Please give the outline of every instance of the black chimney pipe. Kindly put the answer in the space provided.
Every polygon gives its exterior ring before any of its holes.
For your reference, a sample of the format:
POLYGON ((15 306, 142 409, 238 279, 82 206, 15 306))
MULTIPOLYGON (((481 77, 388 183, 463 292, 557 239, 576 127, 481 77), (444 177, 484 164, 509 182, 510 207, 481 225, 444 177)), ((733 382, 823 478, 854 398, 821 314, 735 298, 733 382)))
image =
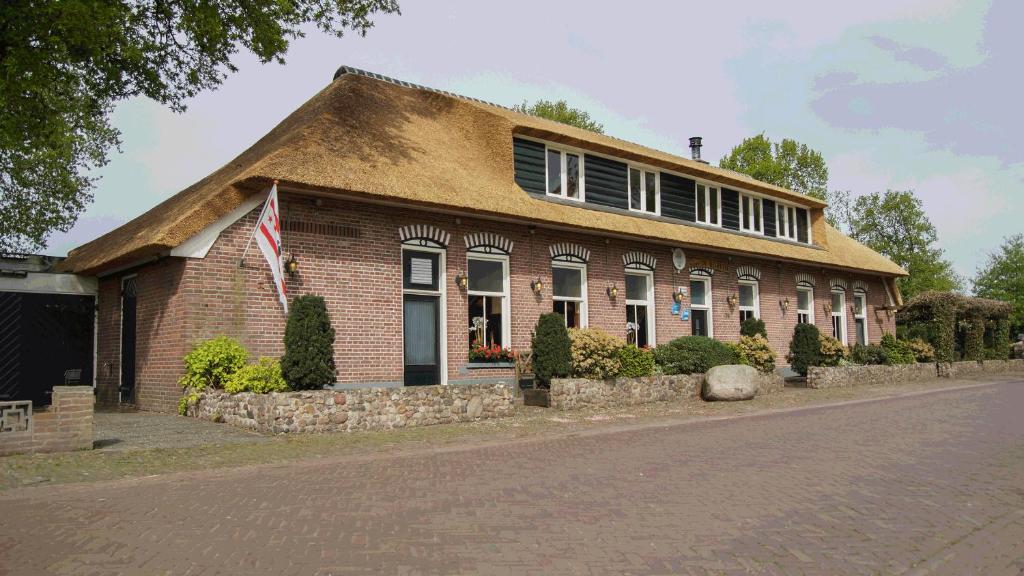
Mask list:
POLYGON ((691 150, 691 156, 693 160, 697 161, 701 161, 701 155, 700 151, 702 146, 702 137, 697 136, 697 137, 689 137, 689 143, 691 150))

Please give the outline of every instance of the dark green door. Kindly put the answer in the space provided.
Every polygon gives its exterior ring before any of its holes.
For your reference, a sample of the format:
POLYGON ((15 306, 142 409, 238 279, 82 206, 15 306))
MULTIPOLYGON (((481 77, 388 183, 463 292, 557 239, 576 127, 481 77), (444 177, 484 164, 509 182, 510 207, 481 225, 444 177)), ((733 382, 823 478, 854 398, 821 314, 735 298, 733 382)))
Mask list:
POLYGON ((404 384, 407 386, 440 384, 440 314, 440 296, 405 294, 403 305, 404 357, 404 384))

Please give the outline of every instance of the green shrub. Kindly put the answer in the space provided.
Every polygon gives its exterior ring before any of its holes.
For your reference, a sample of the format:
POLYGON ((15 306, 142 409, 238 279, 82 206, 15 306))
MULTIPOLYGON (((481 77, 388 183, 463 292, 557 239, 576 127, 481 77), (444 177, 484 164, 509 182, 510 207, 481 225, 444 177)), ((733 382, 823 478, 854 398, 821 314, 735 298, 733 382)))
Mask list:
POLYGON ((224 336, 219 336, 203 342, 199 344, 184 357, 186 372, 179 381, 182 387, 200 390, 210 387, 215 388, 222 388, 227 380, 232 375, 244 365, 248 358, 248 352, 237 340, 224 336))
POLYGON ((549 313, 540 316, 531 338, 532 361, 535 378, 544 385, 549 385, 552 378, 561 378, 566 377, 570 374, 571 366, 571 343, 562 315, 555 313, 549 313))
POLYGON ((935 362, 936 358, 935 350, 932 345, 920 338, 904 341, 905 345, 915 357, 916 361, 922 363, 935 362))
POLYGON ((575 377, 591 379, 603 379, 613 377, 619 373, 620 365, 618 353, 621 348, 625 346, 625 341, 615 337, 599 329, 582 328, 569 330, 569 335, 571 342, 572 372, 575 377))
POLYGON ((225 385, 225 391, 229 393, 250 392, 258 393, 281 392, 290 390, 282 375, 280 363, 272 358, 260 358, 258 363, 244 366, 228 379, 225 385))
POLYGON ((832 367, 841 365, 842 362, 847 359, 848 351, 841 341, 831 336, 821 335, 820 340, 821 366, 832 367))
POLYGON ((290 387, 295 390, 318 389, 335 382, 335 366, 333 354, 335 335, 323 297, 308 295, 296 297, 292 302, 285 330, 284 341, 285 352, 280 364, 283 377, 290 387))
POLYGON ((794 335, 789 346, 789 353, 787 357, 792 369, 805 377, 809 366, 817 366, 821 364, 821 354, 820 333, 814 324, 797 324, 794 331, 794 335))
POLYGON ((739 364, 740 359, 736 351, 730 346, 711 338, 700 336, 684 336, 657 347, 654 351, 655 361, 664 373, 669 375, 682 374, 705 373, 712 367, 720 365, 739 364))
POLYGON ((768 337, 764 321, 758 318, 749 318, 742 322, 740 331, 741 335, 751 337, 759 334, 766 339, 768 337))
POLYGON ((916 363, 916 358, 913 352, 905 342, 899 340, 891 333, 887 333, 883 335, 880 343, 881 347, 885 350, 889 364, 909 364, 916 363))
POLYGON ((889 364, 888 356, 885 349, 879 345, 863 345, 857 344, 851 350, 850 357, 850 361, 855 364, 866 365, 882 365, 889 364))
POLYGON ((742 362, 755 368, 759 371, 766 374, 774 372, 776 364, 776 355, 774 351, 771 347, 766 337, 760 334, 756 334, 752 336, 742 336, 736 346, 737 351, 742 362))
POLYGON ((653 374, 655 367, 654 353, 649 349, 627 345, 619 349, 618 356, 620 367, 618 377, 640 377, 649 376, 653 374))

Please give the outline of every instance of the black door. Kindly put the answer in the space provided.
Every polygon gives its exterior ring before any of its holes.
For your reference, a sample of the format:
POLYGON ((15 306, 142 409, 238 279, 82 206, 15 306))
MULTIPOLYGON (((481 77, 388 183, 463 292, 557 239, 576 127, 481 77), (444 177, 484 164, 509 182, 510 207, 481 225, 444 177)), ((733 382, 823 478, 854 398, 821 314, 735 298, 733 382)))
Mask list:
POLYGON ((134 403, 135 399, 136 367, 136 324, 137 302, 137 277, 123 279, 122 288, 121 363, 120 368, 121 375, 120 401, 126 403, 134 403))
POLYGON ((439 343, 440 311, 439 296, 405 294, 403 304, 404 356, 404 382, 406 386, 440 384, 440 350, 439 343))

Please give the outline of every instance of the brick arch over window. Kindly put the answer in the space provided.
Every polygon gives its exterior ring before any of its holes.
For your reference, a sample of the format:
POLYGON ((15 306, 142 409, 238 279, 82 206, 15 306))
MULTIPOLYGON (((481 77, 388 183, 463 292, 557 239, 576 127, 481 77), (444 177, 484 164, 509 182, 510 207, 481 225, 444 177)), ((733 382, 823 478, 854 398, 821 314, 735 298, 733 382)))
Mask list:
POLYGON ((844 291, 848 290, 848 284, 846 280, 841 278, 832 278, 830 281, 830 287, 833 289, 840 289, 844 291))
POLYGON ((712 277, 714 273, 714 270, 710 268, 692 267, 689 270, 691 276, 699 276, 712 277))
POLYGON ((797 273, 795 276, 796 282, 798 286, 804 286, 815 287, 816 281, 814 276, 810 274, 804 273, 797 273))
POLYGON ((400 240, 404 244, 408 244, 422 246, 429 246, 439 248, 447 248, 450 240, 450 234, 443 230, 432 225, 419 224, 400 226, 399 231, 400 240))
POLYGON ((576 244, 570 243, 558 243, 548 247, 552 260, 569 262, 584 263, 589 262, 590 252, 588 249, 576 244))
POLYGON ((868 289, 868 286, 866 282, 859 280, 855 280, 852 285, 854 292, 858 292, 867 293, 868 289))
POLYGON ((738 279, 755 280, 760 281, 761 277, 761 273, 759 269, 753 266, 739 266, 736 271, 738 279))
POLYGON ((637 251, 631 251, 623 255, 623 263, 626 268, 654 271, 656 264, 656 258, 649 254, 637 251))
POLYGON ((465 236, 465 242, 467 250, 473 252, 509 255, 513 248, 513 242, 506 238, 497 234, 488 232, 477 232, 465 236))

